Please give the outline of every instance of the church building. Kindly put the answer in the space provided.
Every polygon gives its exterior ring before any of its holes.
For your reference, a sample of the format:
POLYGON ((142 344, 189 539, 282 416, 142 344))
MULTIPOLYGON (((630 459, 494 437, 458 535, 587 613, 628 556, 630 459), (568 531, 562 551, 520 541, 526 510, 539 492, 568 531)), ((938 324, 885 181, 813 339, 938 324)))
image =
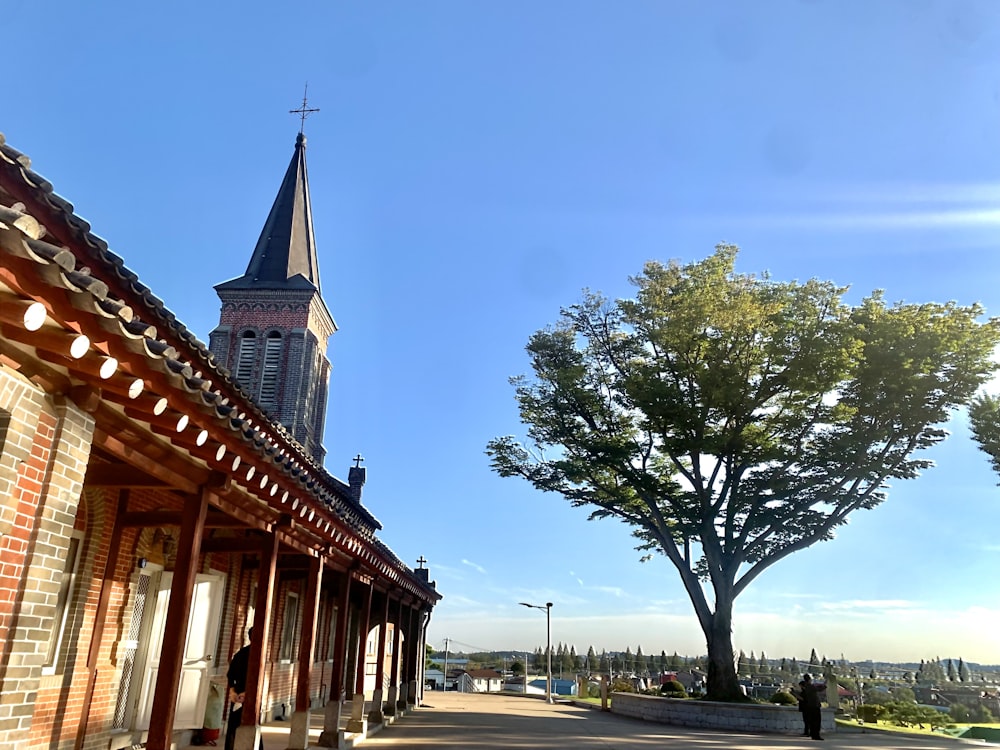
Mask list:
POLYGON ((383 526, 361 501, 366 471, 359 454, 343 482, 324 468, 323 434, 331 367, 325 349, 337 327, 322 297, 305 158, 306 138, 299 132, 291 161, 243 276, 216 285, 222 312, 207 346, 188 330, 15 148, 0 140, 0 695, 0 750, 161 750, 214 740, 224 729, 229 706, 226 673, 230 656, 248 644, 249 672, 236 749, 256 749, 262 723, 287 718, 290 750, 310 747, 310 716, 323 725, 319 746, 335 747, 420 704, 427 622, 440 596, 424 567, 410 569, 376 536, 383 526))

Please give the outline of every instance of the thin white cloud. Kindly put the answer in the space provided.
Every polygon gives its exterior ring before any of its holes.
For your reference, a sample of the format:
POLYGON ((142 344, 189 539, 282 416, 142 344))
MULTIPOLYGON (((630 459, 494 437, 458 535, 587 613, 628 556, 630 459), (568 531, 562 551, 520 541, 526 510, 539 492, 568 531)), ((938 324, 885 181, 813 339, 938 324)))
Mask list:
POLYGON ((990 208, 960 209, 919 211, 868 212, 861 210, 799 213, 769 214, 744 217, 742 223, 761 228, 799 228, 841 230, 915 230, 993 227, 1000 227, 1000 209, 990 208))
POLYGON ((904 609, 911 610, 918 607, 917 603, 905 600, 881 599, 883 600, 849 600, 834 602, 822 602, 817 605, 819 609, 830 611, 879 611, 904 609))
POLYGON ((590 589, 595 591, 612 595, 616 597, 621 598, 626 595, 625 591, 620 587, 608 586, 591 586, 590 589))
POLYGON ((456 568, 445 564, 437 563, 434 565, 435 573, 443 578, 449 578, 460 581, 465 579, 463 572, 460 568, 456 568))
POLYGON ((462 559, 462 564, 472 568, 478 572, 485 575, 488 572, 483 567, 471 561, 466 559, 462 559))
POLYGON ((1000 204, 1000 182, 983 182, 979 183, 892 183, 877 185, 853 186, 837 186, 819 189, 815 197, 821 200, 857 204, 879 203, 904 204, 1000 204))

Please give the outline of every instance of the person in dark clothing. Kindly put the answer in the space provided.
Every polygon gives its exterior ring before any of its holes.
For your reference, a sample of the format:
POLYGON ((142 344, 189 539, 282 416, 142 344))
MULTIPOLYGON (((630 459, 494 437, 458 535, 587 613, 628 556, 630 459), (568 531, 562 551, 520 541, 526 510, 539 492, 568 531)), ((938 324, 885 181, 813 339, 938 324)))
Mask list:
POLYGON ((804 722, 810 737, 815 740, 825 739, 820 735, 821 723, 821 703, 818 689, 813 682, 810 674, 805 674, 800 684, 802 709, 804 722))
POLYGON ((804 708, 804 703, 802 689, 805 681, 800 681, 798 684, 798 690, 793 690, 793 692, 798 699, 798 710, 802 716, 803 722, 804 723, 803 736, 810 736, 810 727, 804 708))
MULTIPOLYGON (((233 750, 235 741, 236 732, 242 721, 243 714, 242 712, 248 676, 250 645, 247 644, 234 654, 231 660, 227 674, 227 679, 229 688, 228 695, 230 706, 225 743, 225 750, 233 750)), ((248 638, 252 639, 253 628, 248 629, 248 638)), ((262 739, 259 747, 263 750, 263 744, 262 739)))

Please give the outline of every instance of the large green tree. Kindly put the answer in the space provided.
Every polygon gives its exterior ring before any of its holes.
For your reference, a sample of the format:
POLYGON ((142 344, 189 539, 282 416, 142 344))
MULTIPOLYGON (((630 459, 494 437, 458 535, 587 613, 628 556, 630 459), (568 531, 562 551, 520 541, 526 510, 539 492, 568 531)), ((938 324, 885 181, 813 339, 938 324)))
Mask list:
POLYGON ((540 490, 560 493, 574 505, 592 509, 591 518, 615 517, 632 526, 642 553, 662 552, 678 572, 708 643, 708 697, 739 699, 731 636, 734 600, 770 565, 817 542, 830 539, 852 512, 881 504, 890 480, 914 478, 930 462, 914 453, 945 439, 944 423, 954 408, 967 402, 995 368, 989 357, 999 338, 995 321, 981 322, 982 309, 954 304, 888 304, 877 291, 853 307, 841 300, 845 289, 824 281, 784 282, 735 272, 737 248, 723 244, 706 260, 686 265, 649 263, 635 279, 636 298, 610 301, 589 292, 580 303, 562 310, 559 323, 532 334, 527 347, 534 376, 513 379, 527 438, 522 445, 513 435, 493 439, 486 450, 500 475, 523 477, 540 490))

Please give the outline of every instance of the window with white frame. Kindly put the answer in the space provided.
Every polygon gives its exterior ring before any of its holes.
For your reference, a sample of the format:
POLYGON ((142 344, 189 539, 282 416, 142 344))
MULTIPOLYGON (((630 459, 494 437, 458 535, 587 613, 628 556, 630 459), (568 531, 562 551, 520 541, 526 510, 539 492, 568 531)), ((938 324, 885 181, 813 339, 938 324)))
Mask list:
POLYGON ((67 555, 59 581, 59 589, 57 597, 55 614, 50 632, 45 661, 43 665, 43 674, 52 674, 56 673, 74 593, 83 537, 82 532, 73 532, 69 540, 67 555))

